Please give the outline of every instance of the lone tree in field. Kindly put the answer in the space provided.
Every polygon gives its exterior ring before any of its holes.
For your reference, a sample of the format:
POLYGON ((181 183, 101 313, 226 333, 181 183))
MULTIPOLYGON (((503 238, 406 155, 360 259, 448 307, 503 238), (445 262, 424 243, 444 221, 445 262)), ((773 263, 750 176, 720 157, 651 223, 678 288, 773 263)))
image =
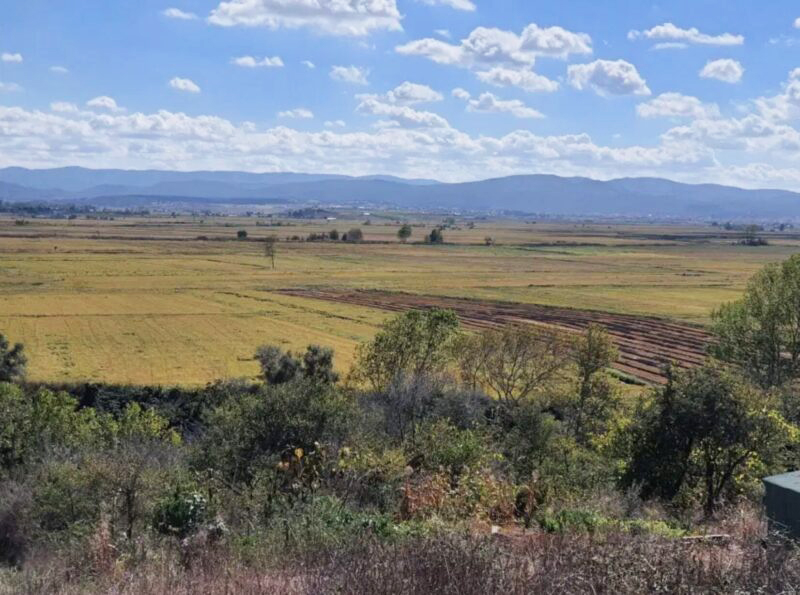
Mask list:
POLYGON ((363 240, 363 231, 359 228, 352 228, 342 236, 343 240, 348 242, 359 243, 363 240))
POLYGON ((397 235, 401 242, 405 243, 411 237, 413 232, 412 228, 409 224, 405 224, 401 226, 397 233, 397 235))
POLYGON ((783 263, 769 265, 756 274, 749 282, 744 296, 736 301, 724 305, 712 314, 715 340, 711 348, 712 354, 719 359, 736 364, 742 368, 747 376, 763 388, 779 386, 800 376, 800 255, 794 255, 783 263))
POLYGON ((426 237, 426 242, 432 244, 440 244, 444 242, 444 237, 443 232, 441 228, 437 227, 432 230, 426 237))
POLYGON ((0 332, 0 382, 15 382, 24 378, 26 370, 27 359, 24 353, 24 347, 21 343, 17 343, 12 347, 4 335, 0 332))
POLYGON ((274 235, 270 235, 265 238, 265 256, 271 260, 272 269, 275 269, 275 261, 276 249, 277 237, 274 235))
POLYGON ((456 336, 459 326, 458 318, 452 310, 431 309, 426 311, 413 310, 400 314, 384 323, 372 341, 358 346, 356 353, 356 360, 352 373, 352 379, 358 382, 365 382, 377 391, 386 389, 398 377, 420 377, 440 372, 449 360, 451 343, 456 336))
POLYGON ((245 230, 238 230, 237 233, 237 239, 242 240, 243 240, 247 239, 248 235, 247 231, 245 230))

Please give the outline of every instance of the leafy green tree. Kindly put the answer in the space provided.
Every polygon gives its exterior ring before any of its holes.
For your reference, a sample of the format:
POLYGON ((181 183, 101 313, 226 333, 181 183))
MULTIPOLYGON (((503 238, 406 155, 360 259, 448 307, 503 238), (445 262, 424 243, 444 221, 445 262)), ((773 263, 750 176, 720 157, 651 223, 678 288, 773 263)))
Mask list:
POLYGON ((459 328, 458 318, 452 310, 431 309, 429 310, 412 310, 398 315, 384 323, 380 330, 370 342, 359 345, 356 352, 356 360, 352 373, 352 379, 358 382, 365 382, 377 391, 386 389, 396 378, 404 376, 423 376, 436 373, 442 370, 450 358, 450 345, 456 336, 459 328))
POLYGON ((291 381, 296 375, 301 365, 300 361, 289 352, 285 352, 280 348, 275 346, 266 345, 258 348, 255 356, 261 367, 262 375, 267 382, 274 385, 281 384, 291 381))
POLYGON ((238 230, 237 233, 237 239, 242 240, 247 239, 248 235, 247 231, 245 230, 238 230))
POLYGON ((426 237, 426 242, 432 244, 440 244, 444 242, 444 237, 443 230, 439 227, 435 227, 426 237))
POLYGON ((333 362, 334 354, 332 349, 315 345, 308 346, 301 359, 295 356, 290 352, 284 352, 280 347, 265 345, 258 349, 255 356, 259 362, 262 370, 262 375, 267 383, 274 385, 283 384, 291 381, 300 375, 313 381, 330 384, 337 383, 339 376, 335 371, 333 362))
POLYGON ((340 235, 337 229, 332 229, 328 234, 330 239, 336 241, 340 239, 340 235))
POLYGON ((14 382, 24 378, 26 369, 27 359, 24 353, 24 347, 21 343, 17 343, 12 347, 6 337, 0 332, 0 382, 14 382))
POLYGON ((310 457, 327 443, 339 441, 345 433, 350 415, 350 403, 335 387, 299 378, 292 382, 276 385, 265 385, 257 394, 246 394, 230 400, 211 412, 207 420, 207 429, 200 443, 196 459, 196 466, 215 471, 232 483, 254 481, 260 470, 274 469, 276 464, 300 454, 305 458, 310 457))
POLYGON ((712 314, 714 342, 711 348, 712 354, 721 360, 737 364, 755 382, 763 388, 778 386, 800 376, 800 255, 794 255, 783 263, 768 265, 751 279, 743 297, 737 301, 726 304, 712 314))
POLYGON ((403 224, 405 225, 401 226, 397 233, 398 237, 401 242, 405 243, 412 235, 413 231, 411 225, 407 224, 403 224))
POLYGON ((353 243, 359 243, 363 241, 363 231, 359 228, 352 228, 347 233, 343 235, 342 240, 353 243))
POLYGON ((574 437, 579 443, 586 444, 590 435, 602 430, 613 413, 618 403, 617 395, 605 372, 616 360, 618 353, 611 338, 603 327, 592 324, 577 341, 572 356, 578 372, 578 381, 577 394, 572 407, 571 425, 574 437))
POLYGON ((672 501, 682 490, 697 491, 701 496, 705 512, 709 515, 713 513, 723 495, 749 470, 757 475, 778 461, 786 446, 796 441, 797 430, 788 424, 775 410, 770 396, 749 384, 730 370, 710 362, 702 367, 679 373, 670 370, 668 385, 657 392, 654 399, 641 409, 629 434, 631 442, 631 458, 622 483, 628 486, 640 485, 643 498, 655 496, 672 501))

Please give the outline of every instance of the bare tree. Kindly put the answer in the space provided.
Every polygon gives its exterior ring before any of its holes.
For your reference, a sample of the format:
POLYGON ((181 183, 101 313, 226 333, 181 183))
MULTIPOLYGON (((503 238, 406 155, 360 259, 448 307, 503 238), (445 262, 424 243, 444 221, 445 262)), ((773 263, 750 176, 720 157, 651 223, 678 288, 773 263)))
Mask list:
POLYGON ((277 237, 274 235, 270 235, 265 238, 265 256, 271 260, 272 269, 275 269, 275 261, 276 251, 277 237))
POLYGON ((462 381, 471 388, 483 388, 506 404, 513 405, 553 386, 562 376, 570 362, 571 343, 567 337, 561 333, 532 325, 511 325, 496 329, 492 329, 461 339, 456 350, 462 381))

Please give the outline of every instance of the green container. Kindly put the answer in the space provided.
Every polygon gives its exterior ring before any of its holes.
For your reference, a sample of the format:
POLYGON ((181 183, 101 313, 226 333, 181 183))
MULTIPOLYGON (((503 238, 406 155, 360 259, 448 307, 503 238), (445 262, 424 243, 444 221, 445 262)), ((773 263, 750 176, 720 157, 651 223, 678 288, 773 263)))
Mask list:
POLYGON ((766 478, 763 480, 765 488, 764 502, 770 530, 779 531, 795 539, 800 539, 800 472, 792 472, 766 478))

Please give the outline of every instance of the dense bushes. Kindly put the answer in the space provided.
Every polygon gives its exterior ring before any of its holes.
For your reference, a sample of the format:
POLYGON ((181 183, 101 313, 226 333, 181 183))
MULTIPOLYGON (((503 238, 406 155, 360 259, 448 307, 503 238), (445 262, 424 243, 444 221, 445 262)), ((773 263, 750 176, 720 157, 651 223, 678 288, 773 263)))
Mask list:
MULTIPOLYGON (((340 384, 330 349, 312 345, 301 355, 264 345, 255 355, 262 372, 259 379, 218 382, 201 389, 164 389, 92 385, 53 387, 0 383, 0 564, 22 569, 0 575, 0 582, 46 592, 54 579, 41 571, 59 561, 67 585, 144 592, 194 579, 187 591, 215 592, 232 571, 243 590, 262 591, 262 580, 285 592, 533 592, 763 589, 783 588, 798 578, 798 556, 767 541, 772 561, 757 544, 768 536, 756 516, 748 512, 756 529, 717 550, 680 539, 705 529, 739 504, 758 500, 762 475, 793 468, 800 443, 792 412, 800 410, 790 386, 795 367, 784 330, 773 343, 754 339, 745 354, 728 350, 734 331, 756 314, 751 301, 740 316, 720 319, 719 354, 730 358, 687 371, 671 370, 666 387, 638 390, 622 386, 606 371, 617 355, 608 334, 597 326, 576 337, 522 325, 465 334, 452 311, 410 311, 387 321, 372 340, 359 348, 353 369, 340 384), (770 349, 780 344, 779 376, 765 376, 757 349, 770 349), (493 542, 477 537, 494 525, 502 528, 493 542), (296 574, 294 582, 281 582, 284 573, 296 574)), ((792 279, 791 269, 781 270, 782 284, 792 279)))

